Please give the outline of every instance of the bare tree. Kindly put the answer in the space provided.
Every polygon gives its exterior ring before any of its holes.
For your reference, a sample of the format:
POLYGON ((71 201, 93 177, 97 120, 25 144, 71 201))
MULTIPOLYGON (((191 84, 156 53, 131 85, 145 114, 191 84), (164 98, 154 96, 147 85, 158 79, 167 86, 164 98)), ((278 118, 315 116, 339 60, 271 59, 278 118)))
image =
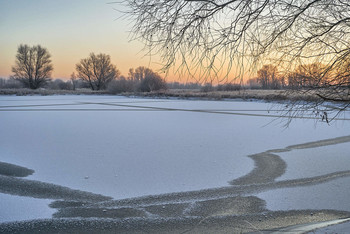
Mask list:
POLYGON ((150 72, 146 74, 144 78, 141 82, 139 87, 140 91, 145 92, 150 92, 159 90, 163 90, 167 89, 167 86, 165 80, 158 74, 154 72, 150 72))
POLYGON ((165 81, 159 74, 155 72, 151 69, 143 66, 140 66, 136 68, 137 69, 131 68, 129 69, 128 80, 133 82, 134 86, 138 88, 135 89, 144 92, 149 92, 158 90, 167 89, 167 86, 165 81))
POLYGON ((146 76, 154 74, 154 72, 149 68, 142 66, 140 66, 135 69, 131 68, 129 70, 129 79, 135 81, 142 81, 146 76))
POLYGON ((113 80, 117 78, 120 74, 119 70, 117 70, 116 66, 111 63, 110 56, 105 54, 97 54, 91 53, 89 57, 81 60, 80 63, 76 64, 76 71, 78 72, 78 76, 83 80, 89 83, 92 90, 98 90, 105 89, 108 83, 113 80))
POLYGON ((44 48, 39 45, 31 47, 27 45, 22 45, 22 44, 18 47, 15 64, 12 68, 12 72, 15 74, 11 77, 17 80, 24 84, 24 86, 32 89, 36 89, 41 87, 47 83, 50 79, 51 73, 53 71, 53 67, 51 61, 51 56, 46 48, 44 48))
POLYGON ((267 62, 278 66, 279 70, 285 72, 292 71, 300 64, 323 63, 327 68, 323 74, 332 73, 333 77, 327 84, 327 95, 323 94, 325 86, 319 89, 318 97, 323 101, 331 101, 345 103, 342 107, 347 107, 350 101, 349 84, 340 73, 334 73, 334 71, 346 66, 350 60, 350 2, 341 0, 209 0, 122 0, 130 9, 127 13, 135 22, 133 29, 135 39, 143 41, 149 54, 160 54, 163 60, 164 72, 176 64, 177 72, 190 74, 193 78, 207 82, 208 79, 234 78, 241 77, 245 71, 253 71, 267 62), (232 76, 230 72, 234 72, 237 76, 232 76))
POLYGON ((258 77, 257 78, 263 89, 276 89, 282 86, 281 85, 279 78, 278 70, 276 66, 272 65, 264 65, 257 73, 258 77))
POLYGON ((331 72, 329 72, 327 67, 326 67, 322 64, 318 63, 315 63, 311 64, 299 65, 294 71, 289 74, 288 73, 289 86, 293 88, 308 88, 312 89, 319 88, 323 88, 327 86, 331 72))

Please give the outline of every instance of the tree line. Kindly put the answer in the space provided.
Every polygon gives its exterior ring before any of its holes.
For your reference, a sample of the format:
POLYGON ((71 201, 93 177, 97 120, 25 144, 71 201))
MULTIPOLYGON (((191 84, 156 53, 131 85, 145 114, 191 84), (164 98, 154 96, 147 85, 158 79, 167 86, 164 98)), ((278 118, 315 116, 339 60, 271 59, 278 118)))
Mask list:
POLYGON ((296 66, 294 70, 280 71, 277 66, 269 64, 267 65, 263 65, 262 68, 257 71, 257 76, 254 78, 248 80, 247 83, 252 87, 260 88, 265 89, 282 89, 286 88, 295 89, 322 89, 329 88, 333 86, 341 87, 346 88, 350 88, 350 68, 348 65, 340 68, 334 69, 321 63, 313 63, 309 64, 301 64, 296 66))
MULTIPOLYGON (((132 92, 137 91, 148 92, 167 88, 166 82, 159 74, 148 68, 141 66, 135 69, 130 68, 127 76, 123 76, 117 68, 112 63, 109 55, 91 53, 88 57, 80 60, 76 65, 76 71, 71 74, 71 87, 60 79, 50 83, 53 89, 74 89, 78 86, 95 90, 104 90, 108 89, 111 93, 132 92)), ((263 65, 257 72, 257 76, 248 80, 247 84, 250 88, 273 89, 315 89, 331 87, 333 86, 350 88, 350 67, 348 63, 339 68, 335 69, 320 63, 312 63, 297 65, 294 70, 280 71, 277 66, 271 64, 263 65)), ((27 45, 20 45, 17 51, 15 65, 11 68, 14 75, 10 76, 12 80, 20 82, 26 88, 36 89, 47 85, 51 80, 51 75, 53 67, 50 54, 47 49, 39 45, 31 47, 27 45)), ((216 90, 223 91, 229 91, 241 89, 240 85, 228 83, 230 84, 219 85, 216 90)), ((212 90, 211 85, 206 85, 200 88, 206 91, 212 90)), ((15 86, 15 82, 9 82, 8 86, 15 86)))
MULTIPOLYGON (((71 74, 72 90, 76 87, 79 82, 83 81, 87 86, 93 90, 104 90, 108 88, 112 89, 116 92, 118 92, 119 85, 121 87, 120 91, 139 91, 148 92, 162 89, 166 89, 166 85, 165 81, 160 75, 149 68, 143 67, 141 66, 135 69, 131 68, 127 77, 121 75, 120 71, 112 64, 110 55, 101 53, 99 54, 91 53, 88 57, 80 60, 76 65, 75 72, 71 74)), ((53 66, 50 54, 48 50, 40 45, 32 46, 24 45, 20 45, 17 50, 15 64, 12 68, 13 75, 10 78, 19 82, 26 88, 36 89, 46 86, 51 80, 51 75, 53 70, 53 66)), ((61 81, 60 85, 63 85, 61 81)))

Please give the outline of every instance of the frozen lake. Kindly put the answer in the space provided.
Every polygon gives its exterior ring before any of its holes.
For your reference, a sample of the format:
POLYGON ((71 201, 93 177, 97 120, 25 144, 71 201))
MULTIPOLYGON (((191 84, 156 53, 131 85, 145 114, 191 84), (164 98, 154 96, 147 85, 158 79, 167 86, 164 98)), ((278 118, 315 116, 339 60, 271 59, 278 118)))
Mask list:
MULTIPOLYGON (((107 96, 28 96, 24 97, 8 96, 0 96, 0 161, 32 169, 36 171, 25 179, 44 182, 121 199, 149 195, 217 188, 228 186, 228 182, 248 174, 254 167, 254 161, 246 156, 274 149, 281 149, 288 146, 350 135, 349 131, 350 121, 335 121, 330 125, 312 120, 295 119, 287 129, 272 117, 275 113, 272 105, 262 102, 182 100, 172 99, 147 99, 107 96)), ((330 146, 324 152, 321 148, 287 152, 278 154, 287 164, 287 171, 280 179, 296 179, 344 170, 350 166, 348 143, 330 146), (329 154, 334 154, 335 160, 329 160, 329 154), (316 164, 309 163, 313 160, 318 160, 316 164)), ((15 198, 2 194, 0 202, 0 221, 23 220, 37 217, 19 216, 14 212, 8 213, 4 204, 15 198)), ((268 200, 270 191, 260 196, 268 200)), ((267 205, 278 210, 269 200, 267 205)), ((48 203, 45 199, 39 206, 48 203)), ((51 215, 49 210, 45 214, 51 215)))

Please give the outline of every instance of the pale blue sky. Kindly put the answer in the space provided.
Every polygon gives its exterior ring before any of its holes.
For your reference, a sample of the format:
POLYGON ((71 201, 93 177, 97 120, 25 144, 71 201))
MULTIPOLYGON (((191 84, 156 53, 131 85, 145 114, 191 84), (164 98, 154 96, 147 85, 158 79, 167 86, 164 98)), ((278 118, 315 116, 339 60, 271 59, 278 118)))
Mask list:
POLYGON ((100 53, 105 53, 111 55, 113 63, 121 70, 122 74, 127 75, 128 69, 139 65, 150 66, 156 69, 155 61, 150 62, 149 58, 143 58, 142 50, 142 44, 138 42, 129 42, 129 33, 132 23, 126 20, 120 19, 121 13, 114 9, 121 10, 121 6, 117 4, 108 4, 109 0, 0 0, 0 77, 9 77, 11 74, 11 66, 14 64, 17 47, 21 44, 35 45, 39 44, 48 49, 52 56, 54 67, 53 78, 68 78, 75 68, 75 64, 83 58, 87 57, 91 52, 100 53))

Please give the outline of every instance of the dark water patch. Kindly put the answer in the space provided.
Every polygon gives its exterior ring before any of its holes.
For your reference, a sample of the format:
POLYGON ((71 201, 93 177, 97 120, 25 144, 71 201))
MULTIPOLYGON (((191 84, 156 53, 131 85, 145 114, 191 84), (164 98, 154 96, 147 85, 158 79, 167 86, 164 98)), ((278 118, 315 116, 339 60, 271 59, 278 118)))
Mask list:
MULTIPOLYGON (((138 210, 145 210, 152 217, 181 217, 190 216, 203 217, 214 216, 233 215, 237 215, 253 213, 257 213, 261 212, 266 211, 265 206, 265 202, 259 198, 252 196, 245 197, 237 196, 231 195, 233 196, 222 198, 216 198, 205 200, 189 202, 183 202, 163 203, 145 206, 140 206, 137 202, 133 206, 123 207, 118 208, 134 208, 138 210)), ((106 211, 110 209, 116 209, 119 207, 112 201, 109 203, 107 202, 95 204, 97 205, 92 204, 90 208, 96 208, 101 210, 106 209, 106 211)))
POLYGON ((342 136, 344 137, 340 137, 322 140, 300 144, 293 145, 285 147, 285 148, 269 150, 264 153, 279 153, 288 152, 293 150, 304 149, 316 148, 321 147, 335 145, 339 144, 346 143, 350 142, 350 136, 342 136))
POLYGON ((94 202, 105 201, 113 198, 101 195, 83 191, 70 189, 70 188, 43 182, 36 181, 0 175, 0 192, 2 193, 14 195, 31 197, 35 198, 67 200, 86 201, 94 202))
POLYGON ((34 170, 19 166, 16 165, 3 162, 0 162, 0 175, 18 177, 26 177, 33 174, 34 172, 34 170))
POLYGON ((56 213, 52 216, 55 218, 75 218, 79 217, 84 218, 112 218, 116 219, 116 218, 120 219, 124 218, 141 217, 145 217, 147 216, 146 212, 143 211, 138 209, 130 208, 84 208, 80 207, 82 208, 69 208, 61 209, 56 213))
POLYGON ((286 149, 292 150, 297 149, 306 149, 320 147, 326 146, 333 145, 350 142, 350 136, 345 136, 343 137, 333 138, 319 141, 306 143, 302 144, 294 145, 286 147, 286 149))
POLYGON ((231 197, 218 199, 208 200, 197 202, 192 207, 186 214, 192 216, 208 217, 213 216, 241 215, 246 214, 256 213, 260 213, 266 211, 265 206, 265 201, 253 196, 246 197, 231 197))
POLYGON ((52 208, 57 208, 57 209, 61 208, 78 207, 82 207, 93 204, 94 203, 92 203, 85 201, 54 201, 48 206, 52 208))
POLYGON ((171 204, 165 204, 146 206, 142 208, 152 215, 154 215, 160 217, 179 217, 184 215, 184 213, 188 207, 192 204, 188 203, 179 203, 173 204, 175 203, 171 204))
POLYGON ((327 174, 319 176, 306 178, 290 180, 279 181, 271 184, 271 185, 267 187, 270 187, 270 189, 277 188, 299 187, 302 186, 309 186, 323 183, 331 181, 339 178, 348 177, 350 176, 350 170, 347 171, 341 171, 327 174))
POLYGON ((291 149, 284 148, 282 149, 274 149, 266 151, 266 153, 281 153, 291 151, 291 149))

